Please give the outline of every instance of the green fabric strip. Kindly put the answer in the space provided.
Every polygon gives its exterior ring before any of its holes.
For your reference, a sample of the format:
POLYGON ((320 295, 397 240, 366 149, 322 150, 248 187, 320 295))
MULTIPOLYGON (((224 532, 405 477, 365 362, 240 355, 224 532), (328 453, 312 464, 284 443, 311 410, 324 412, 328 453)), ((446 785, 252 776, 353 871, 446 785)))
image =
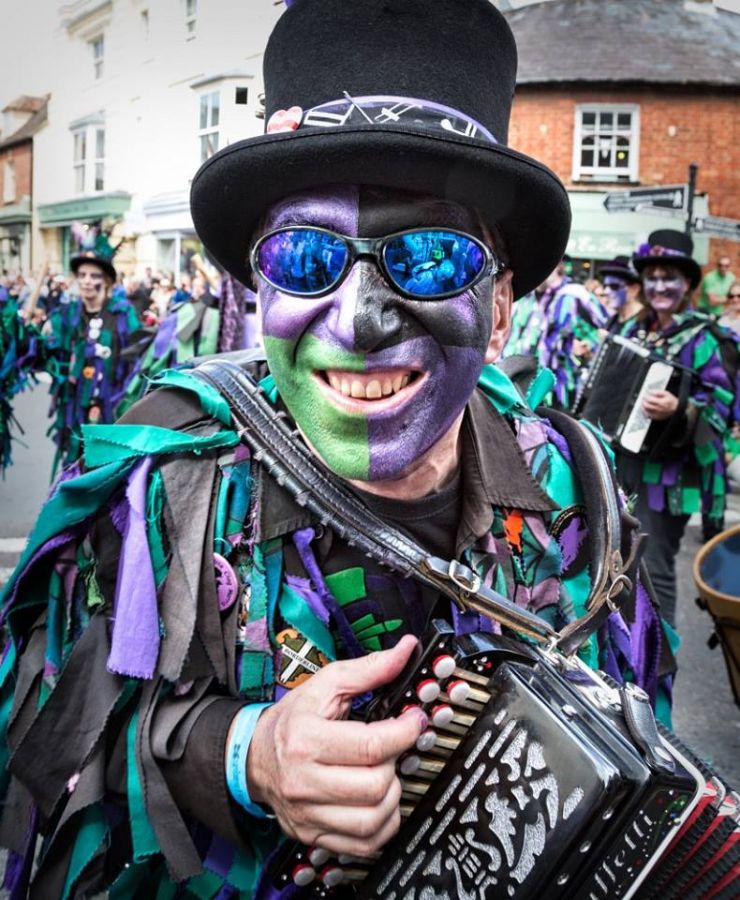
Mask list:
POLYGON ((278 604, 282 618, 307 638, 323 653, 332 661, 336 659, 336 649, 330 632, 312 612, 304 599, 299 596, 288 584, 282 584, 278 604))
POLYGON ((62 900, 66 900, 74 890, 77 881, 85 869, 100 849, 107 834, 107 827, 101 807, 97 804, 88 808, 82 813, 81 822, 73 850, 62 895, 62 900))
MULTIPOLYGON (((362 620, 360 620, 352 626, 359 640, 364 641, 369 638, 393 632, 403 625, 403 619, 392 619, 386 621, 374 623, 370 627, 366 627, 361 629, 357 627, 362 620)), ((372 614, 368 617, 373 619, 372 614)))
POLYGON ((156 586, 159 588, 167 575, 168 569, 167 557, 165 551, 162 527, 164 499, 164 489, 162 476, 160 470, 156 469, 150 478, 147 494, 147 505, 146 522, 147 542, 149 546, 156 586))
POLYGON ((700 489, 691 487, 686 487, 683 491, 681 499, 681 509, 684 514, 689 514, 700 511, 701 505, 701 493, 700 489))
POLYGON ((137 765, 136 742, 136 735, 138 720, 138 711, 134 711, 127 727, 126 743, 127 747, 127 791, 130 825, 133 847, 133 858, 135 862, 142 862, 160 851, 159 843, 147 815, 142 787, 137 765))
POLYGON ((255 856, 238 850, 235 855, 234 860, 227 876, 228 883, 240 891, 244 892, 251 896, 256 884, 259 874, 259 865, 255 856))
POLYGON ((325 576, 325 582, 331 593, 342 607, 366 596, 365 572, 361 567, 353 567, 336 573, 325 576))
POLYGON ((199 875, 188 880, 187 885, 187 891, 202 900, 211 900, 221 889, 224 885, 224 879, 220 876, 210 871, 206 871, 199 875))
POLYGON ((523 407, 523 399, 514 384, 502 370, 492 365, 485 365, 478 380, 478 385, 484 392, 496 409, 502 414, 506 413, 517 407, 523 407))
POLYGON ((229 404, 217 389, 180 369, 167 369, 152 382, 153 387, 169 387, 187 390, 196 394, 203 410, 219 422, 228 426, 232 425, 229 404))

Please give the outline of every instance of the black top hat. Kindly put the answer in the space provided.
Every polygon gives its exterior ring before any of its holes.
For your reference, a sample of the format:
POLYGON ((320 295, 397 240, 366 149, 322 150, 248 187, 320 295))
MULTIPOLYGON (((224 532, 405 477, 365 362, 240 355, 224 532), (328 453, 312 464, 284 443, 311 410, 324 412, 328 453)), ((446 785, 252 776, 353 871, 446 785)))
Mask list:
POLYGON ((611 275, 621 278, 626 282, 635 283, 641 282, 640 276, 633 267, 628 256, 621 255, 599 267, 599 276, 611 275))
POLYGON ((80 254, 70 259, 70 267, 74 275, 76 275, 80 266, 85 263, 98 266, 114 283, 118 277, 115 269, 110 260, 91 251, 89 252, 80 254))
POLYGON ((641 274, 646 267, 655 265, 659 262, 668 265, 674 266, 684 273, 688 279, 692 290, 698 286, 701 280, 701 269, 697 262, 692 258, 693 248, 693 242, 690 236, 682 232, 670 229, 664 229, 651 232, 646 243, 639 246, 633 257, 633 264, 636 270, 641 274))
POLYGON ((569 235, 570 209, 567 194, 557 177, 542 164, 505 146, 516 75, 516 48, 509 25, 488 0, 296 0, 279 20, 268 42, 264 62, 267 134, 228 146, 203 164, 192 182, 191 205, 195 226, 208 251, 238 280, 249 283, 249 244, 263 211, 280 198, 304 189, 337 183, 370 184, 433 194, 480 210, 487 223, 498 226, 505 240, 505 259, 513 271, 514 296, 521 296, 542 282, 561 259, 569 235))

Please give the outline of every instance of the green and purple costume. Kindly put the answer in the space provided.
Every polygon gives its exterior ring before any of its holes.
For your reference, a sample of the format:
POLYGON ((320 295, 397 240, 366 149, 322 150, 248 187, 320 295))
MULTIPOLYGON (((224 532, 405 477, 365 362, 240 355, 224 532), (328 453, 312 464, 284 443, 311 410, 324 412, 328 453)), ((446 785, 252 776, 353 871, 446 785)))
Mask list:
POLYGON ((79 458, 81 451, 81 426, 90 422, 109 423, 113 421, 131 370, 132 362, 121 353, 140 326, 135 310, 125 297, 111 296, 98 313, 88 313, 81 300, 66 297, 50 316, 44 331, 48 359, 46 367, 52 377, 50 392, 52 397, 51 411, 54 418, 49 431, 57 445, 54 467, 70 464, 79 458))
MULTIPOLYGON (((164 373, 153 391, 115 426, 83 426, 84 455, 55 485, 1 602, 8 639, 0 668, 4 799, 0 821, 0 842, 11 849, 4 883, 14 897, 24 896, 36 857, 32 896, 67 898, 108 888, 111 900, 135 897, 249 898, 257 888, 264 862, 281 838, 275 822, 250 818, 228 795, 224 771, 225 735, 234 716, 247 702, 279 700, 288 687, 290 660, 280 649, 287 640, 307 640, 328 661, 390 646, 409 630, 419 635, 440 598, 371 561, 321 527, 254 463, 233 429, 227 404, 214 390, 181 370, 164 373)), ((535 416, 502 372, 487 366, 465 412, 455 551, 488 584, 560 627, 583 614, 590 586, 587 523, 568 445, 546 420, 535 416)), ((586 662, 646 687, 666 715, 664 688, 670 686, 663 629, 646 591, 638 585, 629 615, 614 614, 580 651, 586 662)), ((459 632, 493 626, 472 615, 452 617, 459 632)), ((541 374, 530 390, 529 407, 553 386, 551 377, 541 374)), ((262 385, 272 400, 280 401, 271 376, 262 385)))

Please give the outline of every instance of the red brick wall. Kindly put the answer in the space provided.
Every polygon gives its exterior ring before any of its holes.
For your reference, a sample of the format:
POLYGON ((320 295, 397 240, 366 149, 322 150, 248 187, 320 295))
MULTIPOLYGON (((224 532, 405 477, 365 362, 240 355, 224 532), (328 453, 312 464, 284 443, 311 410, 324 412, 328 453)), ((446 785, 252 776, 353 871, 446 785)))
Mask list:
MULTIPOLYGON (((695 161, 699 165, 697 191, 708 194, 710 214, 740 219, 740 100, 731 94, 711 94, 677 89, 673 91, 642 88, 600 89, 532 87, 523 86, 518 89, 512 113, 509 140, 510 146, 533 156, 553 169, 568 187, 594 187, 605 190, 615 189, 614 183, 572 182, 572 157, 576 105, 584 103, 634 103, 640 105, 640 131, 639 184, 648 185, 683 183, 688 179, 688 164, 695 161), (676 129, 675 136, 669 136, 668 129, 672 126, 676 129)), ((733 260, 733 272, 740 276, 740 242, 714 240, 710 242, 710 268, 719 254, 726 254, 733 260)))
POLYGON ((4 186, 5 160, 12 159, 14 163, 16 183, 16 194, 12 203, 18 203, 24 195, 30 196, 32 192, 32 143, 30 140, 25 143, 17 145, 5 150, 0 150, 0 206, 3 206, 4 186))

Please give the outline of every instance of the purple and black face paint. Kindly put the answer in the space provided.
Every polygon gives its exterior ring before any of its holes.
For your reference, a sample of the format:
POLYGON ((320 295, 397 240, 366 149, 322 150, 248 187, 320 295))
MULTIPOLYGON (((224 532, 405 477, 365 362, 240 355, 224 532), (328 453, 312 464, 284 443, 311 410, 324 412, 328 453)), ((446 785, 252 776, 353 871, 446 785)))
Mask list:
MULTIPOLYGON (((332 469, 347 478, 362 480, 386 480, 399 477, 448 431, 463 410, 480 374, 491 333, 493 283, 489 276, 462 294, 443 300, 411 300, 403 297, 390 286, 373 261, 361 258, 335 291, 319 298, 289 296, 262 282, 260 289, 265 345, 270 366, 284 401, 311 444, 332 469)), ((473 213, 451 202, 376 188, 338 187, 296 196, 273 207, 267 218, 266 231, 290 224, 318 225, 349 236, 378 237, 411 228, 430 226, 456 228, 482 238, 481 229, 473 213)))
POLYGON ((678 309, 688 290, 688 281, 678 267, 667 265, 651 266, 644 270, 643 281, 643 287, 646 299, 649 304, 656 312, 671 313, 678 309))

